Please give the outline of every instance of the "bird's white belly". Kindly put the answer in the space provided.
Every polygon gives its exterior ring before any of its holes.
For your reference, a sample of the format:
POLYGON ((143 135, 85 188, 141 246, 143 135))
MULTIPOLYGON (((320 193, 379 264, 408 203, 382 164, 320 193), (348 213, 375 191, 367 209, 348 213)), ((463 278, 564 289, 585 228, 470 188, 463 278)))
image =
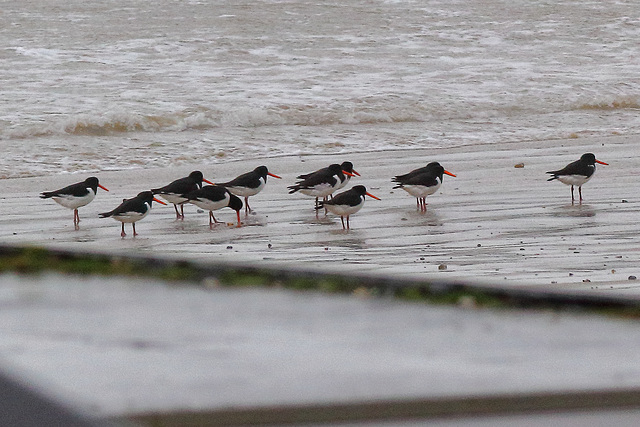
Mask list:
POLYGON ((331 194, 335 191, 335 187, 327 183, 325 184, 321 184, 317 185, 312 188, 302 189, 299 191, 303 194, 314 197, 323 197, 327 196, 331 194))
POLYGON ((158 194, 168 202, 174 204, 181 204, 187 201, 187 199, 177 194, 158 194))
POLYGON ((80 207, 84 206, 90 203, 95 197, 95 193, 89 188, 89 193, 85 196, 81 197, 65 196, 56 196, 52 197, 54 201, 63 206, 70 209, 76 209, 80 207))
POLYGON ((205 210, 210 211, 218 210, 228 206, 230 198, 228 194, 225 194, 225 198, 221 200, 217 201, 213 201, 205 199, 192 200, 189 202, 205 210))
POLYGON ((260 178, 260 184, 257 188, 241 187, 226 187, 231 193, 237 196, 249 197, 257 194, 264 188, 265 182, 260 178))
POLYGON ((330 212, 337 215, 344 216, 348 216, 357 212, 361 209, 364 204, 364 201, 359 204, 355 206, 345 205, 337 205, 325 204, 324 207, 330 212))
POLYGON ((113 216, 114 219, 121 222, 126 223, 133 223, 138 221, 142 219, 147 216, 150 210, 149 208, 145 213, 142 214, 138 212, 133 211, 131 212, 126 212, 116 215, 113 216))
POLYGON ((593 175, 593 173, 591 176, 587 177, 583 175, 572 175, 558 176, 558 180, 563 183, 569 185, 580 186, 587 182, 593 175))
POLYGON ((441 184, 439 183, 436 185, 431 186, 419 185, 405 185, 401 188, 410 194, 415 197, 425 197, 429 195, 433 194, 440 188, 441 184))

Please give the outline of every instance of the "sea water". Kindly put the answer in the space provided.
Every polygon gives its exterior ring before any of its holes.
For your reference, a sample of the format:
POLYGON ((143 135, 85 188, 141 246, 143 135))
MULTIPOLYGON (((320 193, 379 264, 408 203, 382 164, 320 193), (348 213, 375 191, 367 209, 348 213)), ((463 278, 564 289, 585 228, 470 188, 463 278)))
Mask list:
POLYGON ((640 9, 635 1, 541 0, 343 0, 339 1, 247 0, 24 0, 0 2, 0 149, 0 178, 222 162, 272 156, 341 153, 391 149, 432 148, 436 159, 438 148, 504 142, 531 144, 544 139, 640 134, 640 9))

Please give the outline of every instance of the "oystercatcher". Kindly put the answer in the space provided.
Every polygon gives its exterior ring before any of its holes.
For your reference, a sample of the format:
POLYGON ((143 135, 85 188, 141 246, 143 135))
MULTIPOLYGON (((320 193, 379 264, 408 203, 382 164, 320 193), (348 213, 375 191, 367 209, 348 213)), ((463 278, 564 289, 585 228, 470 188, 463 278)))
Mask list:
POLYGON ((78 212, 78 208, 88 204, 95 198, 98 186, 106 191, 110 191, 100 184, 98 178, 94 177, 88 177, 85 181, 70 185, 55 191, 41 193, 40 197, 44 199, 51 198, 59 204, 74 211, 74 216, 73 220, 75 229, 79 228, 78 224, 80 221, 78 212))
POLYGON ((571 185, 572 205, 575 201, 574 194, 574 186, 578 186, 579 190, 579 200, 581 204, 583 199, 582 196, 581 187, 592 177, 596 169, 596 163, 604 165, 608 165, 608 164, 597 159, 593 153, 585 153, 580 158, 580 159, 571 163, 559 170, 546 172, 546 173, 554 175, 546 181, 551 181, 556 179, 567 185, 571 185))
POLYGON ((329 211, 337 215, 340 215, 343 229, 345 229, 345 223, 344 219, 346 216, 346 230, 350 229, 349 219, 350 215, 359 211, 364 204, 365 199, 365 195, 369 196, 377 200, 381 200, 379 198, 367 192, 366 187, 362 185, 357 185, 350 189, 338 194, 330 200, 320 202, 320 206, 316 208, 319 209, 325 208, 329 211))
POLYGON ((252 171, 245 173, 226 183, 217 183, 216 185, 224 186, 233 194, 237 196, 243 196, 245 200, 245 214, 252 210, 249 205, 248 198, 257 194, 266 186, 267 176, 270 176, 281 180, 281 177, 269 172, 267 166, 259 166, 252 171))
POLYGON ((166 206, 166 203, 154 197, 153 191, 144 191, 132 198, 123 200, 121 204, 110 212, 101 213, 98 215, 102 218, 111 217, 122 223, 121 238, 126 236, 124 223, 131 223, 133 228, 133 235, 136 236, 138 235, 135 228, 135 223, 145 217, 149 213, 153 200, 166 206))
MULTIPOLYGON (((358 172, 354 170, 352 162, 346 161, 340 165, 343 172, 348 172, 352 175, 342 173, 339 177, 341 180, 336 189, 337 190, 342 188, 346 186, 350 180, 353 175, 360 176, 358 172)), ((315 173, 321 172, 325 172, 330 167, 326 167, 314 172, 300 175, 296 178, 299 180, 303 180, 315 173)))
POLYGON ((401 188, 413 196, 417 198, 417 206, 422 212, 426 212, 426 196, 433 194, 439 189, 443 181, 443 175, 446 174, 455 178, 456 175, 446 170, 437 162, 430 162, 427 166, 416 169, 406 174, 394 177, 392 181, 398 184, 392 188, 401 188))
POLYGON ((343 170, 341 164, 333 164, 325 168, 321 169, 309 174, 304 175, 296 184, 288 187, 290 194, 300 191, 303 194, 310 196, 315 197, 316 216, 318 208, 320 196, 324 200, 336 190, 342 182, 346 180, 345 175, 350 176, 355 175, 350 172, 343 170))
POLYGON ((210 229, 213 229, 213 222, 220 223, 213 215, 213 211, 228 207, 236 211, 238 224, 237 227, 241 227, 240 216, 240 211, 243 206, 241 199, 234 195, 225 187, 218 185, 213 185, 209 186, 205 186, 198 190, 193 191, 185 195, 189 203, 191 203, 205 210, 209 210, 209 221, 210 229))
POLYGON ((186 177, 178 179, 163 187, 151 190, 153 193, 159 195, 169 202, 173 204, 176 214, 176 220, 180 219, 184 220, 184 204, 186 201, 183 194, 202 188, 202 183, 203 181, 209 184, 214 184, 206 179, 205 180, 201 171, 193 171, 186 177), (178 204, 181 208, 180 213, 178 210, 178 204))

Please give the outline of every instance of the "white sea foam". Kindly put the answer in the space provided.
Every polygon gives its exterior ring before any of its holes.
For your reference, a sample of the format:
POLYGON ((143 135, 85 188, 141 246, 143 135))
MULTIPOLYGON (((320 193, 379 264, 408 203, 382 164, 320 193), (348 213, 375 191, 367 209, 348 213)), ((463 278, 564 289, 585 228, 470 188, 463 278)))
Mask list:
POLYGON ((7 47, 1 51, 0 76, 5 83, 0 111, 0 145, 6 155, 0 161, 2 177, 76 170, 157 166, 206 160, 211 162, 254 156, 339 152, 534 140, 581 135, 631 134, 640 131, 640 64, 636 60, 640 24, 633 4, 568 1, 550 3, 542 0, 513 4, 489 0, 480 7, 466 1, 376 1, 349 0, 336 5, 298 1, 210 5, 205 2, 179 2, 156 0, 150 9, 118 0, 91 2, 53 0, 45 3, 17 2, 5 5, 2 18, 12 30, 0 32, 0 41, 7 47), (107 152, 93 148, 100 145, 118 148, 107 152))

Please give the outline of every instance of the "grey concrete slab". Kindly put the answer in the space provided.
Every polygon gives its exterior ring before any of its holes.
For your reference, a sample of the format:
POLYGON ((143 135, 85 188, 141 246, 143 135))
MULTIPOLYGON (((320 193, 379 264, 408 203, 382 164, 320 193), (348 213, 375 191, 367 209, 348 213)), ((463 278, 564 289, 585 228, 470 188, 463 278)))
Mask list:
POLYGON ((446 398, 508 394, 629 389, 640 388, 640 325, 638 321, 568 313, 483 309, 406 303, 385 299, 267 289, 202 288, 128 279, 51 276, 28 277, 0 276, 0 359, 7 370, 65 400, 99 415, 113 416, 160 411, 206 411, 251 408, 278 405, 315 405, 383 400, 446 398))

